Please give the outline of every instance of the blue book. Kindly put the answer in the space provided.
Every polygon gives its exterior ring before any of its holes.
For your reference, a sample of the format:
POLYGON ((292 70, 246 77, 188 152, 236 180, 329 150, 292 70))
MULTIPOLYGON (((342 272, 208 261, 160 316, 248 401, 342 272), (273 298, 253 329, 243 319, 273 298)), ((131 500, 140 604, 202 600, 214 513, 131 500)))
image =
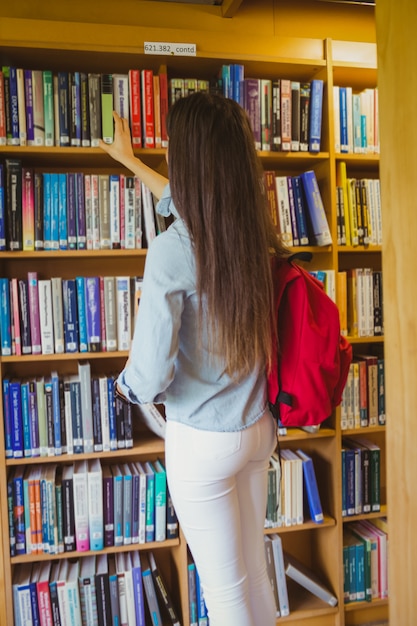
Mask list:
POLYGON ((37 395, 36 383, 33 379, 29 381, 29 406, 30 424, 31 438, 32 452, 31 456, 36 457, 40 456, 39 424, 38 418, 37 395))
POLYGON ((26 553, 26 531, 25 527, 24 504, 23 476, 24 470, 24 466, 18 466, 14 472, 13 481, 13 501, 14 521, 16 545, 16 555, 21 555, 26 553))
POLYGON ((59 104, 58 113, 58 126, 59 130, 58 134, 60 146, 67 147, 70 145, 70 107, 69 84, 69 76, 67 71, 60 71, 58 74, 58 100, 59 104))
POLYGON ((51 187, 51 250, 59 250, 59 177, 58 173, 50 173, 51 187))
POLYGON ((76 217, 77 215, 76 174, 70 171, 67 175, 67 225, 68 245, 68 249, 73 250, 77 249, 77 222, 76 217))
POLYGON ((188 595, 189 608, 190 620, 190 626, 198 626, 197 594, 196 591, 196 567, 194 562, 190 561, 187 566, 188 580, 188 595))
POLYGON ((294 176, 292 179, 292 184, 294 195, 295 211, 299 241, 300 246, 309 245, 309 237, 307 219, 305 211, 305 206, 302 182, 300 176, 294 176))
POLYGON ((78 351, 79 347, 78 330, 77 307, 76 283, 75 279, 63 279, 62 283, 63 301, 64 325, 64 334, 65 352, 74 353, 78 351))
POLYGON ((77 249, 86 249, 86 243, 87 239, 86 232, 86 223, 85 200, 85 188, 84 175, 81 171, 76 174, 76 213, 77 235, 77 249))
POLYGON ((52 371, 51 375, 52 391, 52 403, 54 434, 54 441, 55 455, 62 455, 62 439, 61 430, 62 426, 61 421, 61 401, 60 380, 57 371, 52 371))
POLYGON ((109 374, 107 377, 108 411, 109 423, 110 447, 110 450, 117 450, 118 448, 117 421, 116 408, 116 400, 114 390, 115 377, 109 374))
POLYGON ((63 173, 59 173, 59 212, 58 210, 59 218, 58 216, 59 225, 58 229, 59 235, 59 249, 64 250, 68 250, 68 236, 67 213, 67 174, 63 173))
POLYGON ((114 517, 114 546, 123 546, 123 476, 120 467, 116 465, 111 466, 111 471, 113 478, 113 495, 114 517))
POLYGON ((145 535, 145 542, 151 542, 155 541, 155 473, 151 462, 147 461, 143 465, 146 475, 146 512, 145 535))
POLYGON ((18 99, 17 76, 16 67, 9 67, 9 82, 10 104, 11 133, 11 145, 20 145, 19 113, 18 112, 18 99))
POLYGON ((340 148, 341 153, 348 153, 349 149, 348 140, 348 119, 347 96, 347 87, 340 87, 339 90, 340 121, 340 133, 341 137, 340 148))
POLYGON ((129 466, 126 462, 121 468, 123 480, 123 545, 131 545, 132 541, 132 513, 133 481, 132 475, 129 466))
POLYGON ((316 245, 321 246, 332 245, 332 239, 329 226, 320 191, 314 170, 309 170, 301 174, 307 209, 312 232, 315 239, 316 245))
POLYGON ((243 104, 241 96, 240 84, 244 79, 244 65, 240 64, 232 64, 231 70, 232 76, 232 98, 242 106, 243 104))
POLYGON ((12 353, 12 344, 11 321, 10 298, 10 287, 8 278, 0 278, 0 329, 1 351, 1 356, 10 356, 12 353))
POLYGON ((55 452, 54 426, 53 409, 52 381, 50 376, 46 376, 44 380, 44 387, 45 405, 46 417, 47 439, 47 456, 54 456, 55 452))
POLYGON ((86 279, 82 276, 77 276, 75 280, 76 281, 77 297, 78 326, 79 336, 79 352, 87 352, 88 350, 87 319, 86 304, 86 294, 85 287, 86 279))
POLYGON ((350 516, 355 514, 355 449, 344 448, 345 489, 346 499, 346 515, 350 516))
POLYGON ((197 606, 198 622, 198 626, 208 626, 208 617, 207 608, 205 602, 203 590, 200 583, 200 579, 197 567, 195 570, 196 578, 196 586, 197 606))
POLYGON ((142 576, 142 568, 140 554, 136 549, 135 551, 131 552, 132 568, 132 575, 134 594, 136 621, 136 626, 145 626, 145 613, 144 594, 142 576))
POLYGON ((39 575, 40 566, 39 562, 33 564, 32 569, 31 576, 30 589, 30 593, 32 612, 33 626, 41 626, 39 607, 38 597, 37 590, 37 583, 39 575))
POLYGON ((301 450, 299 448, 296 452, 299 457, 301 457, 303 464, 304 489, 306 495, 311 518, 315 523, 322 523, 324 518, 317 482, 313 461, 311 457, 301 450))
POLYGON ((11 417, 13 458, 23 458, 24 449, 23 436, 22 408, 21 403, 21 385, 20 381, 16 379, 11 379, 9 385, 9 393, 11 417))
POLYGON ((52 195, 51 174, 46 172, 43 175, 43 214, 44 226, 43 224, 44 232, 43 236, 44 240, 44 250, 52 250, 52 195))
POLYGON ((4 170, 4 166, 0 162, 0 251, 6 251, 6 227, 5 204, 5 189, 4 170))
POLYGON ((21 381, 21 398, 22 416, 23 438, 23 445, 24 457, 32 457, 31 429, 29 407, 29 381, 21 381))
POLYGON ((2 386, 3 396, 3 417, 4 423, 5 455, 6 459, 9 458, 13 458, 12 430, 12 423, 10 401, 10 391, 9 393, 10 380, 7 378, 3 378, 2 386))
POLYGON ((321 144, 322 115, 323 99, 323 80, 319 79, 313 79, 310 84, 310 105, 309 128, 309 152, 320 152, 321 144))
POLYGON ((85 277, 85 291, 86 313, 87 336, 88 348, 89 352, 101 352, 101 310, 100 287, 100 280, 98 276, 85 277))

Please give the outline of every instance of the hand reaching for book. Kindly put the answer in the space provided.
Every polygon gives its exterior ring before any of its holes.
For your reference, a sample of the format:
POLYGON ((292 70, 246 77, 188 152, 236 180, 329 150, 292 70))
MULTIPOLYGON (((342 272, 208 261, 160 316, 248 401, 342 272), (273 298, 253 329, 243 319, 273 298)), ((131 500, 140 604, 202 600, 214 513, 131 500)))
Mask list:
POLYGON ((113 158, 129 168, 131 167, 132 161, 135 157, 134 156, 129 125, 128 120, 120 117, 116 111, 113 111, 114 129, 114 138, 113 143, 109 144, 100 139, 99 142, 99 146, 113 158))
POLYGON ((119 116, 117 112, 113 111, 114 126, 114 140, 110 145, 101 139, 99 141, 99 147, 115 160, 119 162, 132 172, 136 176, 148 187, 157 199, 161 198, 164 189, 168 181, 167 178, 146 165, 143 161, 135 156, 131 140, 131 135, 128 120, 119 116))

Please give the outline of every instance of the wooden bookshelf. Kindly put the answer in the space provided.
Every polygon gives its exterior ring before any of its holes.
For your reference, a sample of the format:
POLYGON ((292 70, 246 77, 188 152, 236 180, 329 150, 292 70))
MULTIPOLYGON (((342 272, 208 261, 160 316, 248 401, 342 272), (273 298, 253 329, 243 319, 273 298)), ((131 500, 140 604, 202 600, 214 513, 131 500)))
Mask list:
MULTIPOLYGON (((125 24, 80 18, 72 27, 58 7, 48 20, 42 11, 38 19, 34 16, 11 15, 0 19, 0 57, 2 64, 41 69, 115 72, 136 67, 157 70, 161 63, 167 64, 169 74, 204 78, 215 76, 223 63, 243 62, 246 76, 291 78, 308 81, 316 77, 324 80, 324 97, 321 153, 313 154, 259 152, 265 169, 274 169, 285 175, 295 175, 306 169, 315 169, 334 238, 336 229, 336 163, 343 158, 351 171, 377 176, 379 164, 378 156, 339 155, 335 153, 332 86, 342 81, 357 89, 376 86, 375 44, 296 36, 296 29, 287 36, 277 36, 272 29, 269 3, 241 2, 224 2, 224 16, 219 7, 181 8, 173 19, 172 7, 167 7, 167 17, 172 16, 174 27, 159 19, 157 3, 149 1, 151 25, 138 23, 137 17, 125 24), (197 43, 197 57, 162 57, 144 54, 143 41, 192 41, 197 43), (206 28, 202 28, 200 10, 207 19, 206 28), (183 25, 178 27, 178 14, 182 15, 183 25), (261 25, 265 26, 264 36, 259 36, 261 25), (250 28, 254 19, 257 28, 250 28)), ((325 511, 325 522, 321 525, 307 522, 282 533, 284 547, 319 571, 340 600, 336 608, 329 607, 297 589, 291 588, 291 615, 278 621, 305 624, 309 626, 347 626, 388 616, 388 602, 374 603, 343 607, 341 484, 340 462, 342 434, 338 409, 326 425, 314 436, 293 428, 279 441, 282 447, 301 448, 320 457, 321 461, 317 472, 325 511)), ((11 277, 35 269, 42 275, 74 276, 87 268, 90 274, 107 272, 137 276, 143 269, 147 250, 128 251, 22 252, 0 254, 1 275, 11 277)), ((123 170, 98 148, 45 148, 0 146, 0 159, 17 158, 41 171, 64 171, 76 168, 80 171, 115 172, 123 170)), ((18 357, 0 358, 0 376, 24 376, 54 369, 64 373, 74 372, 78 358, 88 358, 98 368, 122 368, 127 352, 18 357)), ((140 549, 153 549, 161 559, 163 572, 181 610, 184 626, 189 626, 187 567, 187 547, 181 532, 179 540, 140 545, 140 549)), ((14 566, 19 563, 30 563, 36 558, 29 555, 10 558, 7 510, 3 505, 0 515, 2 571, 0 569, 0 624, 14 624, 11 586, 14 566)), ((338 248, 336 244, 323 248, 311 247, 314 269, 338 269, 358 263, 380 265, 381 250, 338 248)), ((99 455, 105 460, 155 458, 163 453, 163 443, 149 437, 135 439, 134 449, 99 455)), ((7 473, 10 467, 31 461, 4 460, 4 432, 0 428, 0 500, 7 502, 7 473)), ((157 149, 136 151, 150 166, 165 171, 165 151, 157 149)), ((87 454, 39 459, 40 463, 69 463, 87 454)), ((385 429, 375 429, 377 440, 384 446, 385 429)), ((103 3, 104 17, 109 15, 109 3, 103 3)), ((363 343, 383 342, 383 338, 371 338, 363 343)), ((355 347, 362 349, 362 340, 354 340, 355 347)))

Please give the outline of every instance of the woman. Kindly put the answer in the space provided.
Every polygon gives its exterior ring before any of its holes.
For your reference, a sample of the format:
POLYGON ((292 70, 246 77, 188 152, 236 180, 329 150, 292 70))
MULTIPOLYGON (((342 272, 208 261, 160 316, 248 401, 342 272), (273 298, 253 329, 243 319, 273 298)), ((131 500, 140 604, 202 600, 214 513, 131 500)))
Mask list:
POLYGON ((169 146, 167 158, 170 187, 166 179, 133 156, 128 123, 114 114, 116 136, 112 145, 100 144, 103 149, 141 179, 161 201, 158 208, 164 214, 173 213, 177 220, 150 244, 146 262, 141 300, 128 363, 118 378, 118 391, 133 403, 158 402, 165 404, 167 422, 165 450, 168 482, 175 509, 199 573, 212 626, 273 626, 276 621, 276 607, 266 571, 263 534, 267 493, 267 469, 276 441, 276 426, 267 405, 265 372, 270 359, 272 294, 270 270, 270 247, 282 253, 269 217, 254 140, 246 113, 236 102, 220 96, 197 93, 177 101, 169 111, 167 121, 169 146))

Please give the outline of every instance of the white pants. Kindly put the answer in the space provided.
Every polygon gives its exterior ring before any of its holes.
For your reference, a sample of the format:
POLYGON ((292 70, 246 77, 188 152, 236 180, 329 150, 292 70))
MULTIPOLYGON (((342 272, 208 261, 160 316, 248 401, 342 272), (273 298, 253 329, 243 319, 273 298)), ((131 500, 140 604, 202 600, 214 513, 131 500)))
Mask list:
POLYGON ((204 594, 211 626, 276 626, 276 611, 274 599, 266 571, 263 533, 266 509, 267 491, 267 472, 270 456, 276 444, 276 427, 272 416, 268 412, 252 426, 244 430, 236 432, 215 432, 199 430, 168 420, 165 443, 167 478, 172 499, 182 529, 196 564, 204 594))

